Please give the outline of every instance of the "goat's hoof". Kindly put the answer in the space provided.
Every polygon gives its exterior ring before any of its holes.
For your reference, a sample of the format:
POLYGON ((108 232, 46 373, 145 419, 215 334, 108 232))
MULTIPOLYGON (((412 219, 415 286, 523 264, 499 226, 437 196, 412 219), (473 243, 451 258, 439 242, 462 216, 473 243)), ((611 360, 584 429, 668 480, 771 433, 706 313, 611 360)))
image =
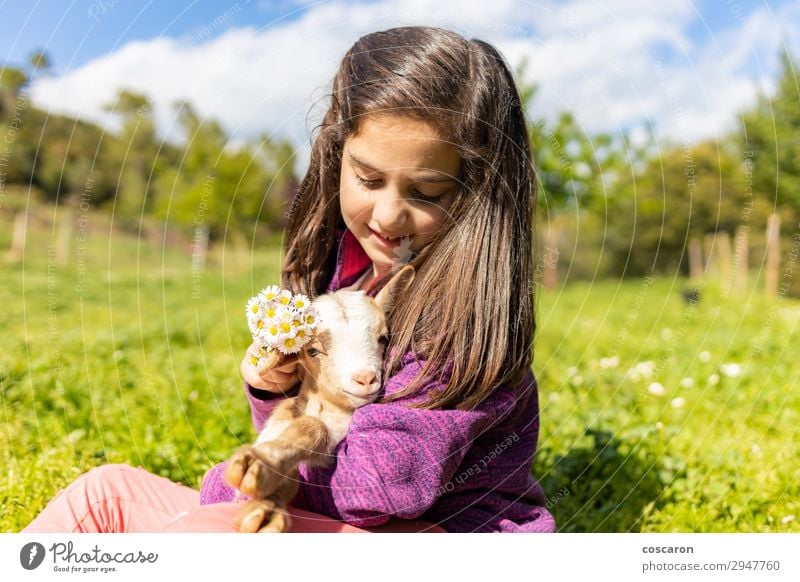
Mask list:
POLYGON ((250 497, 263 499, 271 495, 282 481, 284 476, 279 469, 273 466, 264 453, 257 448, 246 444, 236 451, 226 467, 224 478, 230 485, 250 497))
POLYGON ((254 500, 247 502, 241 510, 236 520, 236 524, 239 528, 240 532, 249 533, 281 533, 289 530, 291 522, 287 509, 274 503, 273 501, 266 499, 254 500))

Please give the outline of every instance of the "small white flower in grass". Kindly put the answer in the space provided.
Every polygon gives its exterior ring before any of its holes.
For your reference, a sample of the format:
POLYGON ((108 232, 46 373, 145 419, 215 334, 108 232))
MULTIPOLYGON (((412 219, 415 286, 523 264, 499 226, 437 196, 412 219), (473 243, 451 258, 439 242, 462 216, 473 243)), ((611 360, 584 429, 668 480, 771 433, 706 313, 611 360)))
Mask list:
POLYGON ((619 357, 614 356, 612 357, 605 357, 600 360, 600 367, 604 369, 611 369, 616 368, 619 364, 619 357))
POLYGON ((583 379, 581 375, 576 375, 572 377, 571 381, 574 386, 579 386, 583 384, 583 379))
POLYGON ((684 388, 691 388, 695 386, 695 381, 693 378, 689 377, 684 377, 680 382, 680 386, 684 388))
POLYGON ((648 392, 657 396, 661 396, 665 394, 666 390, 662 384, 657 382, 654 382, 648 385, 648 392))
POLYGON ((711 359, 711 353, 708 351, 701 351, 698 356, 698 359, 702 362, 709 362, 711 359))
POLYGON ((710 375, 707 381, 708 385, 716 385, 720 382, 720 377, 717 373, 710 375))
POLYGON ((683 407, 685 403, 685 399, 681 397, 677 397, 673 399, 672 398, 671 405, 672 407, 678 409, 676 408, 681 408, 683 407))
POLYGON ((577 367, 572 366, 567 369, 567 374, 569 377, 574 376, 577 372, 577 367))
POLYGON ((737 363, 725 363, 720 366, 720 369, 723 374, 728 377, 737 377, 741 375, 742 371, 742 366, 737 363))
POLYGON ((762 457, 762 451, 759 445, 755 443, 754 442, 751 446, 751 451, 754 455, 758 457, 762 457))
POLYGON ((655 365, 653 361, 645 361, 636 364, 634 367, 629 370, 627 375, 632 381, 637 382, 643 378, 649 378, 653 376, 655 365))
POLYGON ((188 396, 188 400, 191 402, 195 402, 198 398, 199 397, 199 393, 195 390, 194 390, 190 392, 188 396))
POLYGON ((795 517, 794 515, 787 515, 781 519, 781 524, 785 525, 793 521, 794 521, 795 517))
POLYGON ((639 363, 636 367, 639 370, 643 377, 647 378, 652 377, 654 371, 655 365, 653 361, 647 361, 639 363))
POLYGON ((670 340, 673 336, 673 331, 669 328, 665 328, 660 331, 660 336, 662 340, 666 341, 670 340))

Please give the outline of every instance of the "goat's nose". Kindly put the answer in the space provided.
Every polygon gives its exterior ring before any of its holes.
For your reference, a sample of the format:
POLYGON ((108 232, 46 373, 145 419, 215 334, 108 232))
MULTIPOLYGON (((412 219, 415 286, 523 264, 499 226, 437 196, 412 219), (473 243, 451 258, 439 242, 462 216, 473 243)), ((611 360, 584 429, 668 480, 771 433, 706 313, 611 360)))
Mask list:
POLYGON ((370 370, 362 370, 357 372, 352 375, 352 380, 358 384, 368 386, 374 383, 376 379, 376 375, 374 371, 370 370))

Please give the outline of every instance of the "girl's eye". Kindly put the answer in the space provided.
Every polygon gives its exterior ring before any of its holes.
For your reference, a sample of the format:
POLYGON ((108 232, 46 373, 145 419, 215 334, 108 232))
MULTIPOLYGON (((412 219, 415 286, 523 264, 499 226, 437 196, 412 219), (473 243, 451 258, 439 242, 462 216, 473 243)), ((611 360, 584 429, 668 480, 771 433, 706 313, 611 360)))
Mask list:
POLYGON ((381 180, 368 180, 362 177, 355 173, 354 175, 358 183, 363 186, 369 188, 374 188, 378 186, 381 180))
POLYGON ((414 195, 419 200, 430 202, 434 202, 442 196, 440 195, 428 195, 417 190, 414 190, 414 195))
MULTIPOLYGON (((433 202, 440 198, 442 195, 429 195, 414 189, 412 192, 414 201, 433 202)), ((370 189, 374 189, 380 186, 381 180, 378 179, 374 180, 368 180, 354 173, 355 180, 363 187, 370 189)))
POLYGON ((307 350, 307 354, 312 357, 316 357, 320 352, 320 351, 314 348, 310 348, 307 350))
POLYGON ((379 337, 379 343, 382 347, 385 350, 388 345, 389 341, 389 340, 388 336, 384 335, 383 335, 379 337))

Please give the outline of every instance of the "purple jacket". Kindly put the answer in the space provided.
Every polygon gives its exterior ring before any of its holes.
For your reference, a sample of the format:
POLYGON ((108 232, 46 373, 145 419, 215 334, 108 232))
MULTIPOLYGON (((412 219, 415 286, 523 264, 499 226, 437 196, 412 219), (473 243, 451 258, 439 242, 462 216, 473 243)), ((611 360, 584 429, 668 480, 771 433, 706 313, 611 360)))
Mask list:
MULTIPOLYGON (((321 513, 359 527, 371 527, 383 524, 393 517, 423 520, 437 524, 450 532, 555 532, 555 520, 545 507, 545 494, 530 472, 538 440, 539 418, 537 385, 530 371, 520 386, 501 386, 473 410, 424 410, 407 407, 409 403, 423 401, 428 392, 442 387, 442 379, 431 380, 415 395, 384 404, 370 404, 355 410, 346 438, 337 447, 335 465, 323 468, 300 465, 300 490, 291 503, 295 507, 321 513)), ((336 269, 328 288, 329 292, 351 285, 364 271, 342 277, 345 256, 363 253, 355 238, 340 230, 336 269)), ((201 504, 233 501, 235 492, 222 480, 223 462, 206 472, 201 489, 201 504)), ((255 427, 260 430, 281 397, 244 385, 255 427)), ((383 383, 386 395, 400 391, 412 381, 424 363, 410 352, 403 357, 403 367, 383 383)), ((449 364, 443 371, 446 378, 451 371, 449 364)))

